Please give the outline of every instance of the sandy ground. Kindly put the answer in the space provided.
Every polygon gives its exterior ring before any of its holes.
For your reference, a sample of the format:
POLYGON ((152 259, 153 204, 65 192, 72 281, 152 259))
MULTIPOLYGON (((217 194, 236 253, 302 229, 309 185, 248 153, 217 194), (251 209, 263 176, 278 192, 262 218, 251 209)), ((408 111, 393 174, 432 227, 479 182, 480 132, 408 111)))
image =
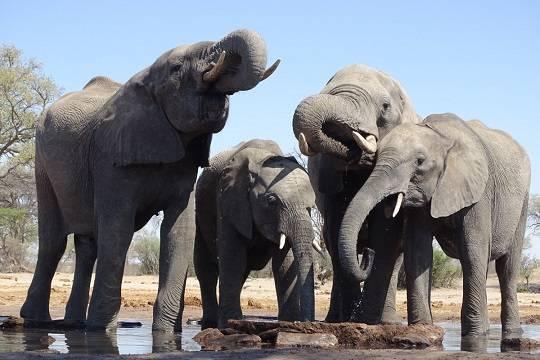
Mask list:
MULTIPOLYGON (((152 316, 152 306, 157 292, 158 280, 157 276, 126 276, 123 281, 122 292, 122 306, 120 318, 132 318, 137 317, 148 318, 152 316)), ((246 282, 242 294, 242 306, 246 314, 276 316, 277 310, 274 283, 272 279, 253 279, 249 278, 246 282)), ((16 273, 12 274, 0 274, 0 315, 18 315, 32 277, 31 273, 16 273)), ((461 283, 451 289, 433 289, 432 294, 432 309, 435 321, 459 321, 462 294, 461 283)), ((72 274, 62 273, 57 273, 53 281, 50 306, 52 317, 62 317, 65 305, 68 298, 72 280, 72 274)), ((540 324, 540 293, 518 293, 522 323, 535 324, 540 324)), ((188 278, 186 293, 186 306, 185 318, 201 316, 199 282, 194 278, 188 278)), ((492 322, 499 322, 500 304, 500 293, 496 276, 490 276, 488 280, 487 291, 490 318, 492 322)), ((328 308, 331 288, 331 283, 327 283, 316 289, 316 315, 317 319, 323 319, 328 308)), ((399 314, 406 320, 406 291, 398 291, 397 304, 399 314)), ((540 284, 540 271, 532 279, 532 283, 540 284)))

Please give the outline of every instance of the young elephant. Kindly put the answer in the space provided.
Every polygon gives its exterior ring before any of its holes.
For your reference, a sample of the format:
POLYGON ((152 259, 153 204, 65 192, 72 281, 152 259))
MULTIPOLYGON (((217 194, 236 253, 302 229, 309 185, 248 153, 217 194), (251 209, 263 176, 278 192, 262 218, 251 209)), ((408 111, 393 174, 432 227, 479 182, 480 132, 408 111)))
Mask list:
POLYGON ((370 177, 351 202, 344 217, 339 238, 339 252, 345 274, 352 279, 359 278, 360 270, 356 261, 356 236, 368 213, 382 200, 389 197, 397 201, 394 210, 388 214, 396 217, 402 203, 405 208, 405 222, 404 239, 409 323, 431 323, 430 294, 430 278, 432 262, 432 240, 434 235, 446 254, 460 260, 463 271, 463 301, 461 315, 462 336, 486 334, 488 327, 486 295, 486 276, 489 261, 495 260, 502 295, 501 323, 504 332, 518 331, 520 327, 516 290, 520 259, 527 214, 528 193, 530 182, 530 162, 523 148, 504 132, 490 129, 477 120, 465 122, 453 114, 430 115, 422 124, 404 124, 395 128, 380 142, 377 163, 370 177))
POLYGON ((315 198, 306 172, 293 157, 285 157, 276 143, 266 140, 251 140, 219 154, 210 160, 210 166, 203 171, 196 185, 196 211, 195 270, 200 283, 203 306, 203 318, 202 327, 225 327, 228 319, 238 319, 242 317, 240 302, 240 292, 250 271, 263 269, 271 257, 279 308, 279 319, 306 321, 314 319, 314 289, 312 247, 314 235, 309 211, 314 205, 315 198), (219 275, 219 308, 216 296, 216 286, 219 275))
POLYGON ((271 74, 275 67, 266 70, 267 51, 263 39, 254 31, 238 30, 215 42, 201 42, 172 49, 160 56, 152 65, 136 74, 123 86, 103 77, 95 77, 81 91, 66 94, 48 109, 37 125, 36 138, 36 179, 39 214, 39 250, 36 268, 21 315, 25 319, 48 320, 51 282, 58 263, 64 252, 68 234, 75 233, 76 263, 74 283, 66 311, 66 319, 85 320, 92 269, 97 258, 95 282, 88 312, 88 327, 93 328, 115 327, 121 299, 121 286, 126 254, 134 232, 145 224, 154 213, 164 210, 164 218, 161 228, 160 276, 158 293, 154 308, 153 328, 161 330, 181 330, 181 321, 185 278, 191 257, 195 228, 191 196, 199 165, 207 165, 211 136, 224 127, 228 114, 230 94, 252 88, 271 74))

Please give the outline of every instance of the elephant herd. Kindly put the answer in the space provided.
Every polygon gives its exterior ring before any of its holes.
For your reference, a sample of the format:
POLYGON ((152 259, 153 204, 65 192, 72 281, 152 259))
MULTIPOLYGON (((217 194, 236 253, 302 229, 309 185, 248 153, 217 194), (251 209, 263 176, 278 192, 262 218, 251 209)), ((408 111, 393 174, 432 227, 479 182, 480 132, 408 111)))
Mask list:
POLYGON ((152 216, 161 210, 159 287, 154 307, 153 330, 181 331, 184 293, 188 267, 193 255, 203 303, 202 327, 225 327, 228 319, 241 318, 240 292, 250 271, 260 269, 272 260, 280 320, 314 321, 314 249, 321 251, 312 227, 311 212, 316 206, 324 220, 322 237, 332 260, 333 278, 330 306, 325 321, 355 321, 373 324, 400 322, 395 306, 398 272, 403 262, 406 276, 408 324, 432 323, 430 296, 433 237, 447 255, 460 260, 463 272, 462 336, 484 335, 489 328, 485 287, 489 261, 495 261, 502 296, 501 321, 504 332, 520 331, 517 296, 517 276, 526 221, 531 168, 526 152, 506 133, 488 128, 478 120, 465 121, 450 113, 431 115, 422 120, 402 86, 389 75, 364 65, 349 65, 332 76, 320 93, 305 98, 295 110, 291 126, 302 153, 308 157, 308 171, 293 158, 285 155, 273 140, 248 140, 209 159, 212 135, 223 129, 227 120, 230 94, 252 89, 276 70, 279 60, 267 69, 267 46, 256 32, 238 29, 217 42, 201 42, 171 49, 123 85, 104 77, 95 77, 80 91, 66 94, 50 107, 38 122, 36 136, 36 181, 38 201, 39 250, 35 273, 20 315, 27 320, 50 320, 49 303, 52 279, 66 246, 67 234, 74 234, 76 259, 74 279, 64 318, 85 321, 89 329, 114 329, 120 307, 122 280, 127 251, 133 236, 152 216), (90 298, 91 276, 95 266, 95 280, 90 298), (204 168, 197 181, 198 167, 204 168))

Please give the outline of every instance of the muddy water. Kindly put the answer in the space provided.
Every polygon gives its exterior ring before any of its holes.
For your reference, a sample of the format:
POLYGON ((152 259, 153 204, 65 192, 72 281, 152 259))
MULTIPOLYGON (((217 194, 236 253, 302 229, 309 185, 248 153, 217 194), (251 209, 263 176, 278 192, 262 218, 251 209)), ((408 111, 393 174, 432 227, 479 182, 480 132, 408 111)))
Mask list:
MULTIPOLYGON (((44 350, 48 349, 62 353, 105 354, 139 354, 156 352, 199 351, 200 346, 191 339, 200 330, 198 325, 185 325, 182 334, 169 334, 151 333, 151 322, 143 322, 143 326, 138 328, 119 328, 115 334, 108 334, 100 332, 86 332, 78 330, 60 332, 47 330, 29 329, 22 331, 0 331, 0 352, 10 352, 44 350)), ((479 342, 463 344, 464 350, 484 352, 500 352, 501 325, 492 325, 489 335, 484 342, 479 342)), ((459 323, 440 323, 446 332, 443 344, 445 350, 452 351, 460 350, 462 346, 459 323)), ((540 325, 523 325, 524 337, 540 339, 540 325)))

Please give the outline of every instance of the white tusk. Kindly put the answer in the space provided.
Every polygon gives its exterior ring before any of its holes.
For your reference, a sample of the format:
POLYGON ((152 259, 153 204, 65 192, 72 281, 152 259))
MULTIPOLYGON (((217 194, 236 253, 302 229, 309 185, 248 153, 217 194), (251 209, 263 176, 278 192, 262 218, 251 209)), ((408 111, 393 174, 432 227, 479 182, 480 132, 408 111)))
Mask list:
POLYGON ((280 250, 284 248, 286 239, 286 235, 282 233, 280 237, 279 248, 280 250))
POLYGON ((392 217, 395 218, 397 214, 398 214, 401 207, 402 202, 403 198, 403 193, 399 193, 394 210, 393 209, 392 217))
POLYGON ((279 59, 275 61, 274 64, 267 69, 265 71, 260 81, 263 81, 271 75, 276 70, 282 60, 279 59))
POLYGON ((315 238, 312 243, 313 247, 318 253, 322 255, 322 249, 319 243, 315 238))
POLYGON ((369 135, 365 138, 359 133, 355 131, 352 132, 353 138, 358 146, 362 149, 368 153, 375 153, 377 150, 377 144, 376 139, 374 135, 369 135))
POLYGON ((303 133, 300 133, 298 138, 299 144, 299 148, 302 154, 306 156, 312 156, 316 154, 315 152, 314 152, 310 149, 305 136, 303 133))
POLYGON ((211 63, 208 69, 203 75, 203 81, 207 83, 211 83, 216 81, 222 74, 226 69, 226 63, 225 65, 226 55, 226 51, 222 51, 217 61, 217 63, 211 63))

